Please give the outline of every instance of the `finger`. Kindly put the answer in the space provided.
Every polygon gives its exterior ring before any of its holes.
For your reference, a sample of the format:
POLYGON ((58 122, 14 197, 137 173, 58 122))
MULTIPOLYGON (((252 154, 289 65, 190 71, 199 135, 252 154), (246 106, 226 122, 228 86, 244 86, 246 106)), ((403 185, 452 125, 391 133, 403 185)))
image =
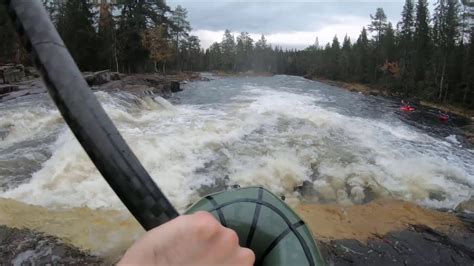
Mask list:
POLYGON ((250 266, 254 265, 255 261, 255 253, 251 250, 247 248, 240 248, 235 252, 234 256, 230 257, 230 260, 228 261, 228 265, 250 266))
POLYGON ((213 250, 208 254, 217 261, 228 261, 229 258, 235 257, 236 253, 240 247, 239 244, 239 240, 238 236, 236 232, 228 228, 222 227, 217 234, 213 238, 209 240, 209 250, 213 250))
POLYGON ((255 254, 251 249, 245 248, 241 248, 239 254, 238 259, 241 259, 242 264, 240 265, 254 265, 256 258, 255 254))
POLYGON ((191 228, 189 232, 192 236, 201 241, 209 240, 213 238, 220 233, 220 231, 225 228, 215 219, 213 215, 207 212, 198 212, 188 216, 184 224, 185 228, 182 228, 188 232, 187 229, 191 228))

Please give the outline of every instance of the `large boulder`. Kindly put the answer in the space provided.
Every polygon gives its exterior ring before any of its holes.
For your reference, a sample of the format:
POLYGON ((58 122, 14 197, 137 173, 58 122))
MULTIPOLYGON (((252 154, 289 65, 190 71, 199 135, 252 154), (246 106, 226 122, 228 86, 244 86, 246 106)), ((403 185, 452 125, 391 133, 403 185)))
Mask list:
POLYGON ((10 64, 10 65, 1 66, 0 69, 0 75, 2 83, 7 84, 15 83, 21 81, 25 78, 25 74, 24 67, 23 65, 14 65, 10 64))
POLYGON ((180 86, 180 82, 178 81, 171 81, 169 86, 170 86, 171 93, 172 92, 174 93, 182 91, 181 87, 180 86))
POLYGON ((117 75, 111 73, 110 70, 103 70, 98 72, 90 73, 84 73, 84 77, 89 85, 90 86, 97 86, 105 84, 113 80, 112 77, 113 77, 115 81, 117 79, 117 75))

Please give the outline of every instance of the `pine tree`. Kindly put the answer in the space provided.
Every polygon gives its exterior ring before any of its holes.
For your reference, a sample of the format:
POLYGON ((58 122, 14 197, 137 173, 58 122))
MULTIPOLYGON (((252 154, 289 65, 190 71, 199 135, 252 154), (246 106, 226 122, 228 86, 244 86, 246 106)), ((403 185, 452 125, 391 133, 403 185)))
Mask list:
POLYGON ((414 43, 413 39, 414 37, 414 29, 415 25, 414 12, 414 5, 413 0, 406 0, 402 13, 402 20, 398 23, 399 33, 399 44, 401 51, 401 56, 400 60, 401 72, 402 85, 406 94, 408 90, 414 86, 414 68, 413 63, 414 43))
POLYGON ((391 62, 395 60, 396 54, 395 33, 393 27, 391 23, 388 23, 388 24, 382 36, 381 43, 382 52, 383 56, 383 60, 391 62))
POLYGON ((171 23, 168 18, 168 14, 171 9, 165 4, 164 0, 121 0, 118 6, 120 13, 118 20, 117 41, 120 64, 123 72, 142 72, 146 70, 149 59, 150 51, 143 46, 142 38, 146 30, 158 27, 164 27, 164 33, 168 39, 169 35, 168 29, 171 23))
POLYGON ((414 59, 415 61, 415 82, 419 83, 425 81, 426 73, 430 68, 431 63, 430 59, 432 56, 430 29, 429 23, 430 19, 427 0, 418 0, 416 7, 415 29, 414 33, 415 53, 414 59))
POLYGON ((212 70, 223 70, 223 59, 221 45, 216 42, 212 44, 208 50, 209 62, 209 69, 212 70))
POLYGON ((117 54, 117 47, 116 38, 115 23, 112 14, 112 6, 106 3, 100 5, 99 17, 98 30, 98 36, 99 48, 100 52, 98 56, 99 56, 99 66, 102 68, 114 69, 115 71, 119 71, 118 61, 117 54))
POLYGON ((372 21, 368 28, 371 33, 375 32, 376 33, 375 38, 377 43, 380 43, 382 36, 383 32, 384 32, 388 25, 387 22, 387 18, 383 9, 384 8, 377 8, 376 13, 375 15, 370 15, 372 21))
POLYGON ((222 59, 223 66, 225 71, 231 71, 235 70, 235 59, 236 45, 234 36, 231 34, 230 30, 226 30, 224 34, 222 42, 220 46, 221 48, 223 58, 222 59))
POLYGON ((254 52, 254 65, 256 70, 259 71, 264 71, 262 72, 270 71, 271 66, 270 65, 271 48, 268 44, 266 39, 264 35, 262 34, 260 39, 256 42, 254 52))
POLYGON ((354 62, 352 57, 352 47, 350 38, 346 35, 344 39, 341 51, 341 60, 340 58, 341 74, 342 78, 346 80, 350 79, 352 77, 351 68, 354 62))
POLYGON ((375 33, 374 38, 374 48, 373 52, 370 57, 371 62, 372 74, 371 80, 376 81, 378 77, 377 75, 381 66, 385 63, 386 57, 382 45, 382 41, 389 25, 387 22, 387 18, 382 8, 377 8, 375 15, 370 15, 372 21, 368 28, 370 32, 375 33))
POLYGON ((341 46, 340 48, 340 43, 336 35, 334 37, 330 47, 326 52, 327 56, 326 61, 328 65, 327 68, 327 74, 330 79, 332 79, 336 80, 340 78, 339 75, 340 52, 341 46))
POLYGON ((181 68, 181 64, 182 58, 180 58, 181 50, 180 52, 180 47, 183 41, 185 41, 188 36, 189 38, 189 33, 191 29, 190 23, 187 20, 187 10, 179 5, 178 5, 174 11, 170 19, 172 24, 171 28, 172 33, 171 34, 173 37, 175 45, 176 55, 175 62, 178 70, 182 69, 181 68))
POLYGON ((467 69, 466 86, 463 93, 462 99, 462 103, 465 105, 469 105, 472 107, 474 104, 474 27, 471 27, 470 37, 469 46, 468 44, 467 69))
POLYGON ((364 82, 370 82, 370 68, 371 70, 370 61, 370 57, 371 51, 366 29, 364 27, 354 47, 356 60, 355 74, 359 81, 364 82))
POLYGON ((97 36, 93 23, 94 13, 93 14, 91 4, 86 0, 79 0, 75 1, 67 1, 60 6, 59 11, 62 14, 58 17, 57 28, 62 38, 76 62, 81 70, 95 70, 98 64, 97 55, 98 52, 97 47, 98 43, 97 36))
POLYGON ((147 30, 147 23, 146 18, 143 14, 143 4, 139 5, 133 0, 124 0, 121 6, 121 14, 118 22, 117 41, 119 53, 120 65, 122 68, 121 72, 126 72, 130 73, 132 72, 143 71, 143 66, 148 58, 149 54, 148 50, 143 46, 142 39, 142 34, 147 30))
POLYGON ((202 56, 201 55, 202 53, 200 45, 200 41, 198 37, 191 35, 186 38, 182 43, 180 47, 181 52, 182 64, 182 70, 187 70, 194 71, 203 70, 202 56))
POLYGON ((236 69, 240 71, 246 70, 250 70, 252 66, 251 64, 252 60, 253 46, 253 41, 248 32, 243 32, 237 37, 236 54, 236 69))
POLYGON ((457 63, 453 61, 453 50, 454 52, 456 42, 460 35, 460 31, 459 4, 457 0, 439 0, 438 4, 435 10, 435 24, 434 29, 435 43, 439 60, 436 69, 438 74, 436 80, 438 89, 438 100, 446 101, 450 88, 453 84, 451 82, 448 71, 448 66, 453 66, 457 63))
POLYGON ((398 23, 398 27, 400 28, 399 34, 400 36, 400 40, 403 42, 402 45, 403 46, 410 42, 412 40, 414 29, 415 24, 414 15, 414 5, 413 0, 406 0, 402 13, 402 20, 398 23))
POLYGON ((18 62, 17 54, 17 50, 19 46, 18 40, 15 32, 6 9, 6 5, 0 4, 0 63, 13 62, 18 62))

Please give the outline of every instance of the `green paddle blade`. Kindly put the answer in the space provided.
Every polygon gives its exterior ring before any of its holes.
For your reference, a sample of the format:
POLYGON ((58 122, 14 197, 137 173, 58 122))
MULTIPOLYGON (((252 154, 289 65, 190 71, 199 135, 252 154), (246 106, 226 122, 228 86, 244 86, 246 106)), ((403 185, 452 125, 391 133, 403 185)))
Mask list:
POLYGON ((252 249, 256 256, 256 265, 270 265, 274 266, 285 265, 303 266, 308 265, 324 265, 324 262, 310 230, 296 213, 279 198, 264 188, 253 187, 226 191, 210 195, 202 199, 187 210, 186 215, 199 211, 208 211, 217 218, 223 226, 235 230, 239 236, 240 245, 252 249))

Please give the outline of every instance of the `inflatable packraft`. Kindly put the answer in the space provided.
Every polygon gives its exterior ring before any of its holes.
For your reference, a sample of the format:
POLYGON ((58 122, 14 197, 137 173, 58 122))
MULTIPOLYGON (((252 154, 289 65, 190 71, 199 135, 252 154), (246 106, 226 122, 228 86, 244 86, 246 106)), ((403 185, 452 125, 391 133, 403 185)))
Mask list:
POLYGON ((188 209, 186 213, 190 214, 199 211, 208 211, 223 225, 235 231, 239 235, 240 245, 252 249, 256 256, 256 265, 281 266, 286 265, 291 266, 324 265, 322 257, 310 230, 297 214, 279 198, 264 188, 252 187, 225 191, 205 197, 188 209))
POLYGON ((406 112, 411 112, 416 110, 415 107, 411 106, 404 106, 400 107, 400 110, 406 112))

